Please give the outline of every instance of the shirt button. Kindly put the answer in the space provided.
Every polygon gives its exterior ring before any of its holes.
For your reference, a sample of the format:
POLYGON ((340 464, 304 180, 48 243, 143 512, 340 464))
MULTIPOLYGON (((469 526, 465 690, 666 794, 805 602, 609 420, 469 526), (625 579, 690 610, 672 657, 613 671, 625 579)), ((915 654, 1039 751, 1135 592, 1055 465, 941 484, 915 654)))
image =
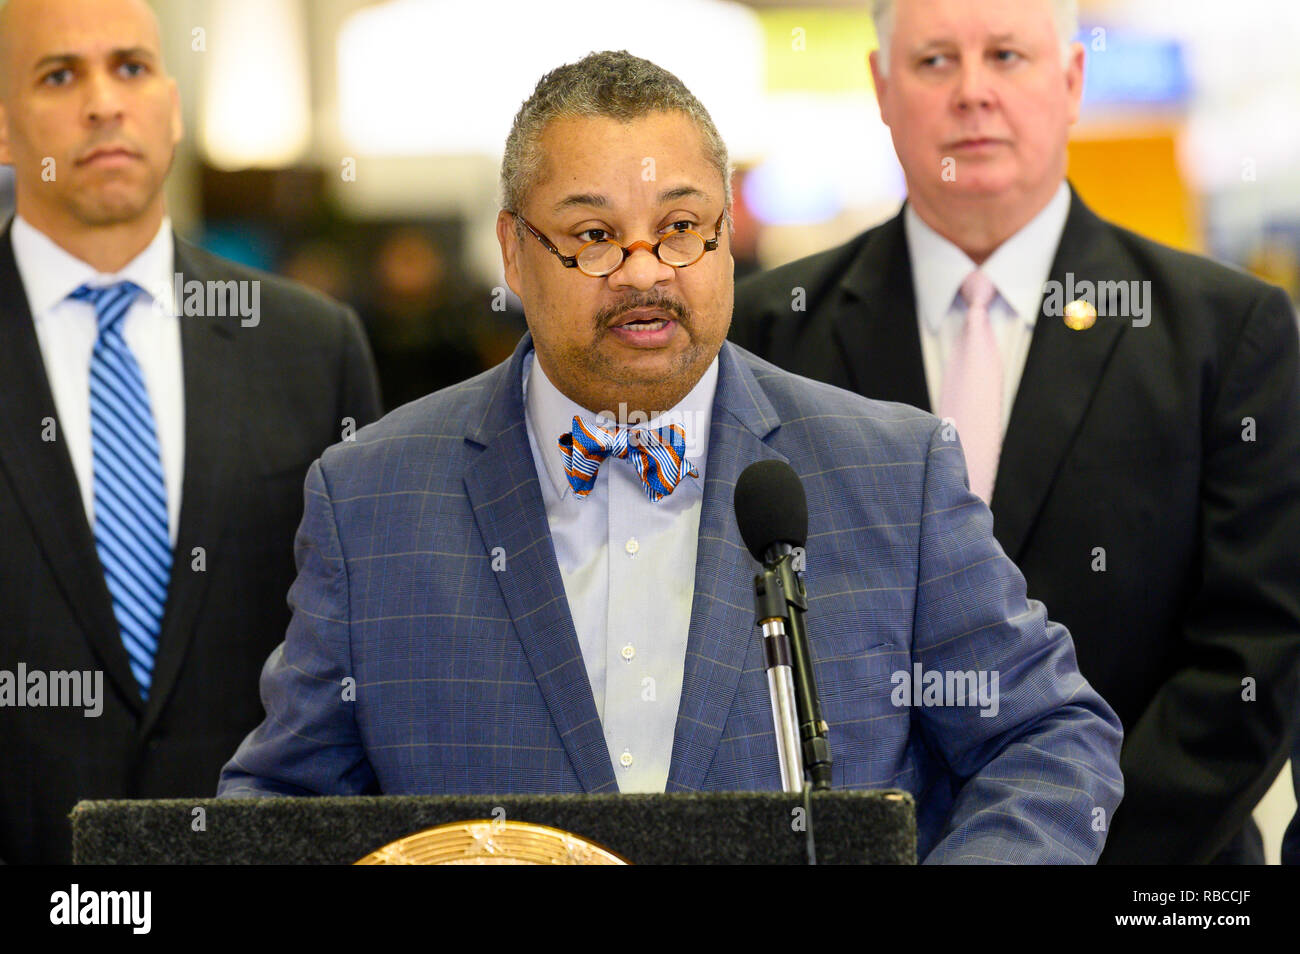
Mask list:
POLYGON ((632 754, 628 751, 625 750, 620 757, 619 761, 622 767, 627 768, 631 767, 634 760, 632 754))
POLYGON ((626 552, 630 555, 635 555, 639 550, 639 543, 635 537, 633 537, 626 542, 625 547, 626 552))
POLYGON ((629 643, 622 648, 621 653, 622 656, 625 660, 630 662, 635 656, 635 649, 633 645, 629 643))

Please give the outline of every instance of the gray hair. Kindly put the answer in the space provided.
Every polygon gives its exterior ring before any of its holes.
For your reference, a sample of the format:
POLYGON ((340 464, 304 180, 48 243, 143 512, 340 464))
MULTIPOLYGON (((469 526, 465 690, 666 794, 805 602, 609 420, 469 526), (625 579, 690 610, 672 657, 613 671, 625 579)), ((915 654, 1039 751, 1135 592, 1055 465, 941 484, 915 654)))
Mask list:
POLYGON ((703 138, 707 157, 723 179, 725 208, 731 209, 732 193, 728 151, 707 110, 676 76, 651 62, 622 51, 592 53, 575 63, 563 65, 544 75, 516 115, 505 146, 500 175, 502 209, 518 214, 542 170, 543 157, 539 142, 547 125, 556 119, 572 117, 606 117, 627 123, 657 111, 680 111, 694 121, 703 138))
MULTIPOLYGON (((872 0, 872 15, 879 44, 879 62, 882 73, 888 75, 890 54, 889 49, 894 27, 897 0, 872 0)), ((1052 0, 1053 14, 1057 29, 1063 64, 1067 61, 1070 49, 1079 28, 1078 0, 1052 0)))

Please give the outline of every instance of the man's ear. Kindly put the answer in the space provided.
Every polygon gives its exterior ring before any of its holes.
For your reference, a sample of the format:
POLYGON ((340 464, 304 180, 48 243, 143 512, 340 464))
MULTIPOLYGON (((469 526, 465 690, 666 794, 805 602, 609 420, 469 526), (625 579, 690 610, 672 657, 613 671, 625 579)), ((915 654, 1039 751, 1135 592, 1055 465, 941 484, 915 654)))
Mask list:
POLYGON ((169 80, 170 94, 172 105, 172 115, 171 119, 173 147, 178 146, 184 134, 183 116, 178 84, 174 78, 169 80))
POLYGON ((1069 121, 1071 125, 1078 123, 1084 84, 1086 52, 1083 44, 1076 42, 1071 45, 1066 66, 1065 77, 1069 99, 1069 121))
POLYGON ((13 165, 13 161, 10 140, 9 122, 6 107, 0 102, 0 165, 13 165))
POLYGON ((516 217, 503 209, 498 215, 496 226, 496 234, 501 247, 504 273, 508 285, 513 293, 522 299, 519 268, 520 244, 515 227, 516 217))
POLYGON ((888 87, 889 80, 882 70, 880 62, 880 50, 874 50, 869 54, 868 61, 878 104, 882 120, 886 126, 890 124, 886 109, 886 91, 888 87))

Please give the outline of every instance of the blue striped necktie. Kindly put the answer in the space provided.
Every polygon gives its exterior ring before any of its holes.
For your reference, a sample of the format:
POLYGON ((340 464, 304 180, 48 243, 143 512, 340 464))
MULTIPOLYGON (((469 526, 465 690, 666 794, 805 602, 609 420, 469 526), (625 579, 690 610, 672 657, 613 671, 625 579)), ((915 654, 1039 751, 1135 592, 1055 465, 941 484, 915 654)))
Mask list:
POLYGON ((150 400, 139 365, 123 337, 123 321, 142 289, 129 281, 99 288, 83 285, 68 297, 94 305, 99 330, 90 362, 90 398, 95 542, 130 665, 144 699, 148 697, 172 565, 166 496, 158 441, 150 400))

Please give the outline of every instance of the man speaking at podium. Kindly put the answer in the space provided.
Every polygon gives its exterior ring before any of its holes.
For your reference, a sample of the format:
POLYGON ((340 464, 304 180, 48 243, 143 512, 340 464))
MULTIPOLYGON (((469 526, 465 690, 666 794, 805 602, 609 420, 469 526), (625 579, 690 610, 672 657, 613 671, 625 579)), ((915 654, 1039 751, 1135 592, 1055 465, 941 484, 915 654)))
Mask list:
POLYGON ((756 460, 786 460, 805 484, 810 513, 806 566, 811 651, 833 752, 836 789, 904 788, 918 799, 918 856, 930 862, 1095 862, 1123 788, 1117 761, 1122 732, 1113 712, 1079 674, 1069 633, 1026 597, 1023 579, 992 538, 989 509, 967 489, 961 445, 931 414, 872 401, 783 372, 725 341, 733 304, 728 153, 705 109, 674 75, 626 53, 598 53, 547 74, 515 118, 502 165, 503 207, 496 224, 508 283, 523 301, 530 331, 506 364, 401 408, 322 457, 309 472, 289 632, 262 672, 266 717, 222 771, 221 796, 736 790, 779 789, 778 758, 752 592, 757 565, 741 542, 732 507, 738 475, 756 460), (993 692, 959 701, 909 689, 955 673, 972 674, 993 692))

